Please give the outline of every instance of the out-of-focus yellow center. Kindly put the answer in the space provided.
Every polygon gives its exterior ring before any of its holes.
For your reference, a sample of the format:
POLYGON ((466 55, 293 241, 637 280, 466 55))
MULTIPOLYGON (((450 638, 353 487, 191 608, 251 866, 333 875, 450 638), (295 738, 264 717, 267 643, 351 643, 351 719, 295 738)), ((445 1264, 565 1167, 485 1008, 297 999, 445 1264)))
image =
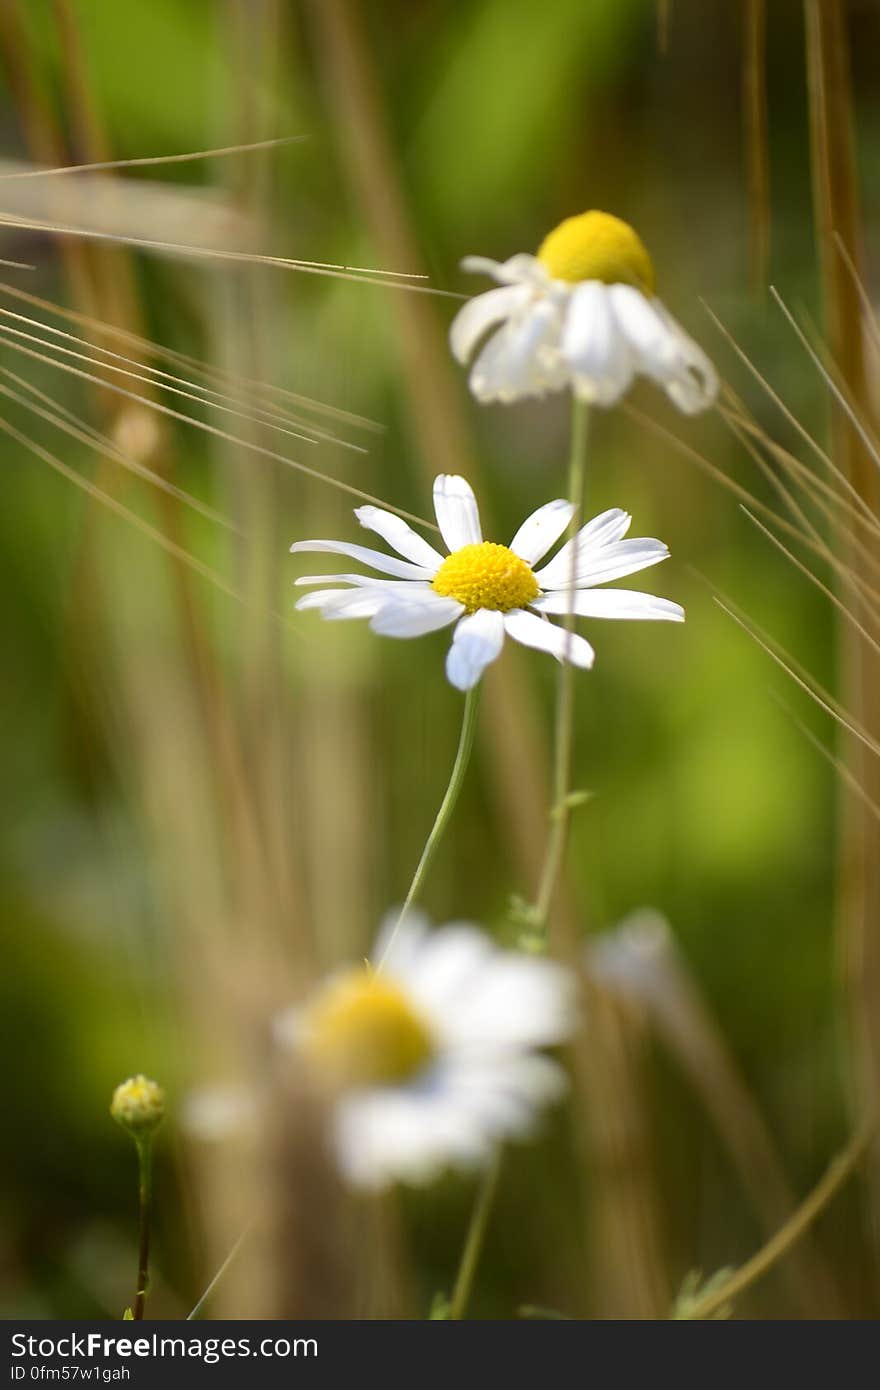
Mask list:
POLYGON ((531 567, 507 547, 491 542, 482 542, 467 545, 449 555, 438 570, 432 582, 433 589, 439 594, 456 599, 471 613, 481 609, 508 611, 525 606, 538 596, 539 588, 531 567))
POLYGON ((330 1084, 339 1088, 389 1084, 406 1080, 424 1068, 434 1056, 435 1045, 428 1026, 398 987, 366 968, 354 968, 331 981, 323 990, 309 1010, 306 1046, 309 1057, 330 1084))
POLYGON ((644 244, 630 225, 608 213, 592 210, 565 220, 549 233, 538 250, 537 257, 552 278, 574 283, 589 280, 597 280, 608 284, 626 283, 653 295, 655 287, 654 267, 644 244))

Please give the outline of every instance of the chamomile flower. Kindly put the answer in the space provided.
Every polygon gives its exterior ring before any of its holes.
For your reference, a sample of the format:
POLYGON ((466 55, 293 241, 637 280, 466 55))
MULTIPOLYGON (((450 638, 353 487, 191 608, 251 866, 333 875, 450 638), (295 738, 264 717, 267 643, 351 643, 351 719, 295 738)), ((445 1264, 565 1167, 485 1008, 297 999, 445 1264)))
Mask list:
POLYGON ((717 377, 711 362, 656 297, 654 267, 643 244, 631 226, 605 212, 591 211, 565 220, 546 236, 536 255, 518 254, 501 263, 482 257, 467 257, 462 263, 464 270, 491 275, 500 285, 466 302, 451 325, 451 350, 462 365, 474 358, 470 374, 470 388, 481 402, 509 402, 570 387, 580 399, 608 407, 620 399, 638 374, 656 381, 681 411, 691 415, 711 405, 717 392, 717 377))
POLYGON ((354 1185, 376 1190, 395 1182, 428 1183, 446 1167, 473 1168, 485 1165, 500 1142, 531 1135, 539 1108, 561 1095, 566 1082, 558 1064, 537 1050, 564 1041, 575 1024, 573 976, 558 964, 498 949, 486 935, 468 924, 452 924, 431 931, 422 916, 411 913, 399 926, 388 921, 374 952, 382 967, 356 966, 331 976, 303 1006, 288 1011, 276 1021, 276 1037, 293 1050, 329 1097, 330 1137, 341 1173, 354 1185))
POLYGON ((297 602, 297 609, 316 609, 329 620, 366 618, 375 633, 400 638, 416 637, 456 624, 446 663, 448 680, 461 691, 474 687, 486 667, 499 656, 506 637, 582 668, 592 667, 595 651, 583 637, 550 622, 549 615, 684 621, 684 610, 676 603, 637 591, 596 587, 667 559, 669 552, 661 541, 648 538, 624 539, 632 518, 622 509, 610 509, 591 520, 548 561, 535 568, 568 527, 575 510, 562 498, 545 504, 528 517, 507 546, 483 540, 477 503, 467 480, 455 475, 438 475, 434 485, 434 505, 439 529, 449 552, 445 557, 396 515, 371 505, 354 509, 360 525, 381 535, 397 552, 397 556, 342 541, 322 540, 300 541, 290 547, 293 552, 314 551, 345 555, 380 572, 382 578, 354 573, 299 577, 297 585, 346 587, 318 587, 297 602))

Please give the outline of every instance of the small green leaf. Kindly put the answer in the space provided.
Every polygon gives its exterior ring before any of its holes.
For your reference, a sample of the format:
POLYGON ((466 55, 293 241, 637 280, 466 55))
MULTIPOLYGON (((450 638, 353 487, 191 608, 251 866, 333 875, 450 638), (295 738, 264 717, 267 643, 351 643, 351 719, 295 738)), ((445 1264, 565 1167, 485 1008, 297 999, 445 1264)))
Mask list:
POLYGON ((550 818, 555 821, 559 820, 564 813, 574 810, 585 804, 592 799, 595 794, 591 791, 582 789, 571 791, 558 803, 551 809, 550 818))
POLYGON ((594 793, 589 790, 573 790, 566 796, 564 804, 570 811, 588 803, 593 797, 594 793))
POLYGON ((548 1307, 527 1304, 520 1306, 517 1310, 518 1318, 526 1320, 572 1320, 568 1315, 548 1307))
POLYGON ((434 1296, 430 1307, 429 1316, 429 1320, 448 1320, 451 1306, 448 1297, 442 1292, 438 1291, 434 1296))
POLYGON ((511 922, 520 927, 534 927, 536 920, 536 911, 534 905, 518 894, 511 894, 508 900, 508 917, 511 922))
MULTIPOLYGON (((670 1313, 671 1320, 691 1320, 698 1305, 704 1298, 714 1293, 728 1281, 734 1271, 729 1267, 723 1267, 702 1283, 702 1270, 691 1270, 685 1277, 670 1313)), ((726 1320, 732 1316, 733 1308, 732 1303, 726 1303, 711 1314, 709 1320, 726 1320)))

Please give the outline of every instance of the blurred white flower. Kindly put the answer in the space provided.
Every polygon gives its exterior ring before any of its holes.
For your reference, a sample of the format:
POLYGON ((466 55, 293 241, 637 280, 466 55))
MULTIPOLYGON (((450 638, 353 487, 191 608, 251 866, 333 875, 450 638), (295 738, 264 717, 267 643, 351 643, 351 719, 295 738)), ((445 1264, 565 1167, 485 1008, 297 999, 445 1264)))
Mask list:
POLYGON ((681 411, 691 415, 713 404, 719 384, 710 360, 670 314, 654 292, 654 269, 644 245, 630 225, 604 212, 591 211, 562 221, 545 239, 535 256, 520 253, 501 263, 482 257, 468 257, 461 263, 466 270, 489 275, 501 285, 466 302, 451 325, 451 348, 458 361, 466 365, 484 338, 490 334, 475 358, 470 375, 471 390, 481 402, 509 402, 570 387, 584 401, 606 407, 618 402, 638 374, 656 381, 681 411))
POLYGON ((180 1117, 182 1127, 193 1138, 206 1143, 216 1143, 249 1131, 255 1126, 257 1115, 256 1097, 245 1086, 228 1083, 206 1084, 190 1092, 183 1101, 180 1117))
POLYGON ((584 962, 589 972, 597 979, 614 990, 643 1003, 653 1004, 670 993, 670 980, 683 972, 673 934, 666 918, 654 908, 640 908, 615 927, 588 938, 584 951, 584 962))
POLYGON ((565 1082, 560 1066, 536 1050, 565 1040, 574 1025, 574 980, 566 969, 550 961, 499 950, 485 934, 467 924, 453 924, 431 931, 423 918, 411 914, 396 928, 389 920, 378 940, 375 955, 382 968, 354 967, 330 977, 304 1006, 289 1010, 276 1021, 278 1040, 294 1048, 330 1096, 331 1138, 342 1174, 354 1185, 377 1190, 397 1181, 427 1183, 446 1167, 472 1168, 485 1165, 501 1141, 531 1134, 539 1107, 561 1095, 565 1082))
POLYGON ((318 609, 326 619, 367 618, 373 631, 391 637, 412 638, 456 624, 446 663, 447 679, 460 690, 470 690, 502 649, 505 636, 583 668, 592 667, 595 651, 584 638, 548 621, 548 615, 574 614, 592 618, 685 620, 680 605, 642 592, 595 587, 666 560, 669 549, 657 539, 624 539, 632 518, 620 508, 606 511, 589 522, 540 569, 532 568, 564 534, 575 508, 562 498, 549 502, 530 515, 507 546, 483 540, 476 500, 467 480, 455 475, 438 475, 434 485, 434 503, 439 529, 450 553, 445 557, 396 515, 371 505, 354 510, 361 525, 380 534, 404 559, 348 542, 325 540, 300 541, 290 547, 293 553, 318 551, 349 556, 390 578, 351 574, 300 577, 297 585, 342 585, 346 588, 318 588, 298 601, 297 609, 318 609))

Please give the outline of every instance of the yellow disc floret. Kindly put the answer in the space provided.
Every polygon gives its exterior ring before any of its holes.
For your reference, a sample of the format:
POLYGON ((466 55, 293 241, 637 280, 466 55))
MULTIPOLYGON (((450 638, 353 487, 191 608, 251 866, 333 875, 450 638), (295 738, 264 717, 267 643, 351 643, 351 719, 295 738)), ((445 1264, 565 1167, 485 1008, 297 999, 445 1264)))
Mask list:
POLYGON ((355 968, 341 974, 326 985, 308 1011, 305 1041, 307 1055, 327 1082, 336 1087, 356 1087, 397 1083, 412 1077, 431 1061, 435 1048, 430 1029, 399 987, 365 968, 355 968))
POLYGON ((481 542, 467 545, 449 555, 438 570, 432 582, 432 587, 437 593, 457 600, 471 613, 482 608, 505 612, 526 606, 538 596, 539 588, 531 567, 507 547, 491 542, 481 542))
POLYGON ((552 278, 574 283, 595 279, 608 284, 625 283, 652 294, 655 288, 654 268, 644 244, 629 224, 607 213, 593 210, 565 220, 549 233, 538 250, 537 257, 552 278))

